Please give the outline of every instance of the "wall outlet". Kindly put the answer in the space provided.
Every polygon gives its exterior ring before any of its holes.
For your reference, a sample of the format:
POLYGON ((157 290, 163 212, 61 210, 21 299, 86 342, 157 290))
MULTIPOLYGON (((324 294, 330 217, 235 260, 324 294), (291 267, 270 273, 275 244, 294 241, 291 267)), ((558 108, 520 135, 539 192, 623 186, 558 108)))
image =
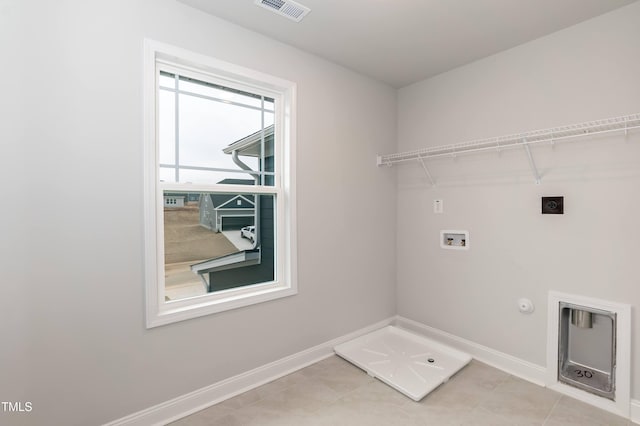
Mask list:
POLYGON ((443 212, 443 200, 441 199, 435 199, 433 202, 433 210, 435 214, 442 214, 443 212))
POLYGON ((553 197, 542 197, 542 214, 563 214, 564 210, 563 208, 564 200, 564 196, 557 196, 553 197))

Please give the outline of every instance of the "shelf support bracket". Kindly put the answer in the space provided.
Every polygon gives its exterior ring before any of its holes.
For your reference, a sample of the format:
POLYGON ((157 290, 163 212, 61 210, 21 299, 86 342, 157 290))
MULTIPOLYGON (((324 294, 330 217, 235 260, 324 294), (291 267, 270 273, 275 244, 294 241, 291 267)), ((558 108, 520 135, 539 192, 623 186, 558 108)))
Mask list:
POLYGON ((426 175, 430 181, 433 187, 434 185, 435 187, 435 182, 432 177, 422 157, 418 157, 418 159, 426 175))
POLYGON ((534 176, 535 182, 538 186, 541 182, 541 181, 539 173, 530 150, 529 144, 527 143, 526 139, 523 139, 522 142, 523 145, 528 158, 530 167, 534 176))

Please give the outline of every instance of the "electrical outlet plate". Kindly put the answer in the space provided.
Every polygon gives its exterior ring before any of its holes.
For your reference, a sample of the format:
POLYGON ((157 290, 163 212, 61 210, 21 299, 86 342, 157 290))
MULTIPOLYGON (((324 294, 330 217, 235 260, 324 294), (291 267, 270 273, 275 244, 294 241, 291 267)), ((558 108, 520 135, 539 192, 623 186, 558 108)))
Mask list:
POLYGON ((441 199, 434 199, 433 204, 433 210, 435 214, 442 214, 443 212, 443 200, 441 199))

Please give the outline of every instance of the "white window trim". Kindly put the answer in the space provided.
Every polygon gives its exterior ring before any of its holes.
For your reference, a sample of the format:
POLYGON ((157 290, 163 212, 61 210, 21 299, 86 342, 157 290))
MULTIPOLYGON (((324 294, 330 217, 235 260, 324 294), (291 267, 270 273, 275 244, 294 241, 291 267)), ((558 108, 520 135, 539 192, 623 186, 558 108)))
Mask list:
MULTIPOLYGON (((144 199, 145 271, 146 306, 146 327, 150 328, 289 296, 297 294, 297 269, 295 179, 296 115, 296 84, 279 78, 156 41, 144 39, 144 199), (275 194, 276 209, 276 278, 274 282, 251 285, 217 292, 201 296, 164 303, 164 252, 161 221, 163 205, 163 190, 186 191, 185 185, 160 184, 157 178, 158 156, 156 145, 157 124, 156 99, 157 90, 156 65, 158 61, 168 61, 199 73, 209 73, 235 86, 254 87, 260 92, 271 90, 282 104, 282 114, 275 119, 279 132, 286 141, 282 146, 287 148, 276 153, 276 170, 282 171, 275 180, 273 188, 256 186, 249 188, 243 185, 226 185, 225 189, 241 194, 275 194)), ((189 185, 188 191, 211 191, 209 186, 189 185)))

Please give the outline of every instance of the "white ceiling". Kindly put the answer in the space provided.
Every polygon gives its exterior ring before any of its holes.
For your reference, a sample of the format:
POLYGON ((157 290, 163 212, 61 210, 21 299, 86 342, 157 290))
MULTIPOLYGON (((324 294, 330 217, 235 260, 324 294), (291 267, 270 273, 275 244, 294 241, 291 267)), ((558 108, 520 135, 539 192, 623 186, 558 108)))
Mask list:
POLYGON ((299 24, 255 5, 253 0, 177 0, 183 3, 329 60, 396 87, 404 86, 551 33, 631 3, 637 0, 341 0, 296 0, 312 10, 299 24))

